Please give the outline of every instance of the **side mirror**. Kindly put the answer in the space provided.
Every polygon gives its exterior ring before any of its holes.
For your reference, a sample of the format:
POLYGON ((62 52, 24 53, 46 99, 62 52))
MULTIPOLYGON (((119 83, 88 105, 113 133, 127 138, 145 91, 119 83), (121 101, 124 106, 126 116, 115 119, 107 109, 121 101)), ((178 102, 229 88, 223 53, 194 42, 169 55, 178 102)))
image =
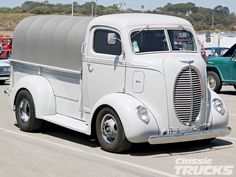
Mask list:
POLYGON ((117 40, 116 35, 115 33, 108 33, 107 38, 107 43, 110 45, 115 45, 117 40))

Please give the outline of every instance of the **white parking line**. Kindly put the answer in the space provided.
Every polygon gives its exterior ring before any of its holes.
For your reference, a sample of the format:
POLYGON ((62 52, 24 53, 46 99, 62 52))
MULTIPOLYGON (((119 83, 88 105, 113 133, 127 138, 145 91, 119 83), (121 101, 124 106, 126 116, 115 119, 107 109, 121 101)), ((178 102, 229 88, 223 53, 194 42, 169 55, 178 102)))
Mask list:
POLYGON ((117 163, 127 166, 128 166, 139 169, 144 170, 147 172, 150 172, 156 174, 160 176, 160 175, 168 177, 178 177, 177 175, 169 173, 159 170, 154 169, 147 167, 136 164, 131 163, 126 161, 121 160, 112 158, 106 156, 95 154, 91 152, 84 151, 84 150, 72 147, 46 140, 31 136, 21 133, 16 132, 2 128, 0 128, 0 132, 1 131, 11 134, 24 137, 27 138, 29 138, 33 140, 40 141, 40 142, 49 144, 63 148, 65 148, 69 150, 74 151, 81 153, 83 153, 90 156, 94 156, 99 158, 111 161, 117 163))
POLYGON ((235 98, 229 97, 231 98, 227 97, 224 97, 223 100, 236 101, 236 98, 235 98))
POLYGON ((236 141, 236 138, 230 137, 228 137, 228 136, 224 138, 231 140, 236 141))

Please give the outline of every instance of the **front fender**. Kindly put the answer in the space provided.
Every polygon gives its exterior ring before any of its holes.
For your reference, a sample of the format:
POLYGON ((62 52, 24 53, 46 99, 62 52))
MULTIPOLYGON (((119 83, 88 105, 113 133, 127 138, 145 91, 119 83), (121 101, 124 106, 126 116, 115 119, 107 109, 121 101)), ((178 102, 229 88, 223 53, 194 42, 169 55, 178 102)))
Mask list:
MULTIPOLYGON (((93 115, 95 114, 97 109, 98 109, 102 106, 108 106, 114 109, 118 115, 122 123, 126 137, 130 142, 137 143, 148 142, 148 138, 152 135, 154 134, 158 134, 159 130, 158 125, 155 118, 154 118, 152 113, 150 111, 145 105, 135 98, 129 95, 121 93, 112 93, 114 94, 107 95, 101 98, 95 105, 93 109, 92 114, 93 115), (137 107, 140 106, 140 105, 146 107, 148 111, 148 114, 150 118, 150 122, 146 125, 138 116, 137 111, 137 107)), ((96 120, 96 116, 92 116, 95 118, 96 120)))
POLYGON ((219 95, 209 88, 208 89, 208 94, 209 98, 208 99, 209 103, 211 126, 212 129, 222 128, 226 128, 228 126, 229 118, 229 114, 226 106, 224 102, 220 97, 219 95), (219 99, 223 102, 225 111, 224 115, 222 115, 218 112, 216 110, 213 105, 213 99, 215 99, 215 98, 219 99))
POLYGON ((15 83, 15 84, 11 90, 10 97, 10 106, 13 110, 15 105, 15 100, 17 95, 21 89, 25 89, 29 91, 32 95, 35 107, 35 111, 37 119, 38 118, 43 118, 43 116, 56 114, 55 103, 54 95, 53 90, 48 80, 41 76, 25 76, 15 83))

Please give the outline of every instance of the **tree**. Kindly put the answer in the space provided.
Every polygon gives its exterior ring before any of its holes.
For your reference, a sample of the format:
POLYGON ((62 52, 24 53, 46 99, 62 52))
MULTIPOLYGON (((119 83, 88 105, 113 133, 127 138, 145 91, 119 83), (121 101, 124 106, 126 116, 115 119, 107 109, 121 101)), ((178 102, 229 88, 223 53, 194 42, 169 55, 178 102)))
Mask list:
POLYGON ((50 8, 49 8, 46 6, 41 6, 33 8, 30 12, 34 14, 50 14, 50 8))
POLYGON ((30 1, 25 1, 27 2, 24 2, 21 6, 22 11, 25 12, 29 12, 34 8, 40 6, 42 6, 42 3, 30 1))
MULTIPOLYGON (((219 5, 213 9, 201 7, 197 7, 194 3, 187 2, 189 3, 181 3, 173 4, 169 3, 162 7, 158 7, 154 10, 147 10, 143 12, 148 13, 154 13, 170 15, 177 16, 184 18, 190 21, 196 29, 201 30, 210 30, 211 28, 213 14, 216 28, 220 30, 228 30, 226 29, 236 30, 236 17, 234 13, 230 13, 230 8, 219 5)), ((50 4, 50 1, 38 2, 30 0, 32 1, 26 1, 20 6, 14 8, 10 8, 0 7, 0 13, 4 14, 9 21, 17 16, 19 14, 15 14, 9 18, 6 14, 17 13, 23 13, 22 17, 31 15, 27 13, 40 14, 71 14, 71 0, 66 4, 59 3, 57 4, 50 4)), ((74 11, 77 15, 81 15, 90 16, 92 12, 92 6, 94 14, 96 10, 96 15, 112 14, 124 12, 129 13, 138 13, 144 10, 144 5, 141 5, 141 10, 137 10, 129 8, 125 10, 121 10, 124 3, 114 4, 110 6, 105 7, 96 3, 98 1, 90 1, 80 5, 79 6, 78 2, 74 2, 74 11)), ((10 22, 6 22, 1 24, 0 25, 3 26, 10 23, 10 29, 14 29, 14 24, 16 23, 10 22)), ((9 27, 3 27, 5 29, 9 27)))
POLYGON ((112 6, 109 6, 104 9, 104 13, 106 14, 110 14, 119 13, 121 12, 120 9, 117 4, 113 4, 112 6))
POLYGON ((230 14, 230 12, 228 8, 229 7, 224 7, 220 5, 219 5, 215 7, 214 10, 215 12, 221 15, 226 16, 230 14))

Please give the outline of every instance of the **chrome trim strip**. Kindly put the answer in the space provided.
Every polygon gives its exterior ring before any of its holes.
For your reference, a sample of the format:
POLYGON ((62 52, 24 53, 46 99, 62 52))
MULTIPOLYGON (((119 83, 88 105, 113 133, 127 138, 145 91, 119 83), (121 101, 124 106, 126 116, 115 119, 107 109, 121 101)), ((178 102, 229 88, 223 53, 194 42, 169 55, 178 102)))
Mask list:
POLYGON ((81 72, 79 71, 72 70, 60 68, 59 67, 55 67, 48 65, 37 64, 29 62, 22 61, 11 59, 10 58, 10 62, 13 63, 17 63, 26 65, 30 66, 45 68, 51 70, 52 70, 68 73, 77 74, 81 74, 81 72))
POLYGON ((200 131, 180 133, 178 133, 170 135, 154 135, 149 137, 148 142, 151 144, 162 144, 171 143, 182 142, 199 140, 208 139, 223 136, 230 134, 231 130, 230 126, 226 128, 216 129, 200 131))
POLYGON ((192 68, 190 62, 189 65, 189 71, 191 86, 190 84, 191 88, 191 107, 190 111, 189 124, 190 125, 193 119, 193 98, 194 100, 193 95, 193 83, 192 72, 192 68))
POLYGON ((2 77, 0 75, 0 80, 7 80, 11 77, 9 76, 11 75, 2 77))

